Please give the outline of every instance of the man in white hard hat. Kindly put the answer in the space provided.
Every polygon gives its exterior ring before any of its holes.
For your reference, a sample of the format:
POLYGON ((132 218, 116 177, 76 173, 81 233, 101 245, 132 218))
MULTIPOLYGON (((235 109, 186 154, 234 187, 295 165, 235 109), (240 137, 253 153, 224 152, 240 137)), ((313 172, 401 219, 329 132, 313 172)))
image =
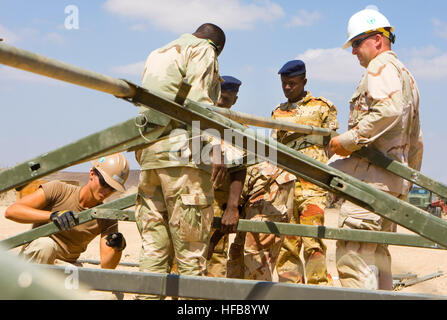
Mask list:
MULTIPOLYGON (((409 182, 390 173, 361 158, 349 155, 353 152, 365 146, 378 150, 387 156, 417 170, 421 169, 423 146, 419 117, 419 92, 414 78, 390 48, 395 39, 394 30, 387 18, 376 9, 369 8, 358 12, 350 18, 348 26, 348 38, 342 48, 352 47, 352 54, 357 56, 360 64, 366 71, 350 101, 350 113, 348 131, 331 140, 327 150, 334 155, 330 160, 331 165, 377 188, 402 199, 406 198, 411 186, 409 182)), ((386 245, 347 241, 337 241, 336 263, 341 284, 345 287, 392 290, 391 257, 386 245)), ((394 223, 348 201, 344 201, 340 209, 339 227, 380 231, 395 231, 397 227, 394 223)))
POLYGON ((89 209, 103 203, 106 198, 116 191, 121 192, 125 191, 124 185, 129 175, 129 162, 123 154, 119 153, 97 159, 93 162, 93 166, 90 170, 88 183, 82 187, 72 185, 56 180, 40 185, 38 190, 22 198, 6 209, 4 217, 19 223, 33 223, 33 228, 53 221, 61 230, 60 232, 34 240, 23 248, 21 254, 32 262, 46 264, 61 264, 70 263, 75 264, 79 256, 86 250, 88 245, 97 235, 101 235, 100 246, 100 259, 102 268, 113 269, 118 265, 126 242, 123 236, 118 230, 118 224, 117 220, 96 219, 75 227, 76 213, 89 209))

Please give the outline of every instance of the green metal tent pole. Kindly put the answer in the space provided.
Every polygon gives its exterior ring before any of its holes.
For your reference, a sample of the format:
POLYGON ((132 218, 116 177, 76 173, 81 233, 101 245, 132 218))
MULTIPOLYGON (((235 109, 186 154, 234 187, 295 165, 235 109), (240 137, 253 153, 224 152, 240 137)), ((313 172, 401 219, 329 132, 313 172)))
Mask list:
MULTIPOLYGON (((364 242, 370 242, 393 245, 434 249, 447 249, 441 246, 420 236, 409 234, 403 234, 392 232, 383 232, 362 230, 331 228, 323 226, 316 226, 288 223, 279 223, 260 221, 252 221, 244 219, 240 219, 236 231, 243 232, 266 233, 273 233, 279 235, 284 235, 308 237, 324 239, 353 241, 364 242)), ((126 221, 135 221, 135 212, 128 210, 124 211, 119 209, 108 209, 97 208, 90 214, 97 219, 108 219, 126 221)), ((213 218, 212 228, 219 229, 221 224, 221 218, 215 217, 213 218)))
POLYGON ((127 150, 131 150, 136 146, 141 146, 148 143, 152 136, 158 136, 164 129, 158 126, 147 126, 140 131, 135 123, 140 116, 136 117, 91 135, 52 151, 46 153, 17 165, 11 168, 0 171, 0 193, 30 182, 36 179, 60 170, 92 159, 100 156, 127 150), (145 139, 140 135, 144 133, 145 139))
POLYGON ((133 88, 121 80, 117 79, 84 69, 37 54, 1 43, 0 44, 0 63, 23 70, 82 86, 114 95, 118 97, 128 97, 134 94, 133 88))
MULTIPOLYGON (((242 232, 267 233, 271 233, 279 235, 284 235, 308 237, 333 240, 339 240, 363 242, 369 242, 392 245, 433 249, 447 249, 435 243, 417 235, 406 234, 402 234, 391 232, 379 232, 375 231, 343 229, 287 223, 277 223, 261 221, 252 221, 244 219, 240 219, 237 227, 237 231, 242 232)), ((83 212, 79 213, 81 217, 77 224, 85 223, 94 219, 107 219, 123 221, 135 222, 135 215, 134 211, 128 210, 122 210, 123 207, 127 208, 134 205, 136 195, 132 195, 122 200, 109 203, 107 207, 97 207, 89 209, 87 213, 83 212)), ((40 227, 0 241, 0 244, 10 249, 14 247, 28 243, 38 238, 59 232, 59 229, 52 223, 40 227)), ((212 227, 216 229, 220 228, 220 218, 214 217, 212 227)))
POLYGON ((335 131, 329 129, 311 126, 309 125, 304 125, 283 121, 272 119, 244 113, 238 111, 212 106, 208 106, 206 107, 232 120, 237 122, 255 126, 260 127, 282 130, 291 131, 300 133, 308 135, 317 135, 328 136, 332 135, 335 131))
MULTIPOLYGON (((326 146, 332 137, 340 135, 334 131, 329 129, 289 123, 248 114, 228 109, 211 106, 207 106, 202 104, 202 106, 218 113, 237 122, 261 127, 298 132, 312 136, 312 137, 303 138, 303 141, 308 140, 309 144, 313 144, 322 146, 326 146)), ((447 186, 430 178, 422 173, 386 156, 378 151, 371 148, 364 147, 352 154, 366 159, 370 162, 398 176, 437 194, 443 198, 447 198, 447 186)))
MULTIPOLYGON (((251 144, 264 148, 268 147, 277 154, 277 164, 298 176, 327 190, 334 192, 363 207, 368 209, 421 235, 444 246, 447 246, 447 240, 444 235, 447 228, 447 223, 435 217, 430 216, 419 209, 405 202, 395 198, 360 181, 310 158, 271 139, 256 135, 251 131, 239 124, 191 102, 185 107, 164 98, 151 93, 147 90, 129 83, 129 87, 134 87, 136 94, 131 97, 131 102, 145 105, 177 121, 190 124, 197 120, 201 130, 212 128, 217 130, 224 137, 225 129, 233 130, 234 135, 245 140, 244 146, 251 144)), ((0 44, 0 62, 6 61, 4 51, 5 45, 0 44)), ((259 156, 258 159, 269 160, 267 156, 259 156)), ((82 73, 76 73, 77 76, 82 78, 82 73)))

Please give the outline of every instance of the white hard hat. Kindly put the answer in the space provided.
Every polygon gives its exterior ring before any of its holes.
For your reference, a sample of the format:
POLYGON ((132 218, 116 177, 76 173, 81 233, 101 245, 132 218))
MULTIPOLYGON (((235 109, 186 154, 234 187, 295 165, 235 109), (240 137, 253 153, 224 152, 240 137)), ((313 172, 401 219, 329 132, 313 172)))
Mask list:
POLYGON ((377 10, 368 8, 355 13, 350 19, 348 25, 348 38, 342 47, 342 49, 348 48, 351 44, 351 40, 359 35, 369 31, 375 31, 382 28, 390 28, 390 32, 394 32, 395 27, 391 26, 387 18, 377 10))

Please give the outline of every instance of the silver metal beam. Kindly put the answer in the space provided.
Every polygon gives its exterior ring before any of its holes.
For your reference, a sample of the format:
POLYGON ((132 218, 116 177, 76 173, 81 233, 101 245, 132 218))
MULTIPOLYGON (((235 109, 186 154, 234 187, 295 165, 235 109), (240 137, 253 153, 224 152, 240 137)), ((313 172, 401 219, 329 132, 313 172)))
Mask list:
POLYGON ((283 130, 296 132, 308 135, 315 135, 330 136, 331 134, 335 134, 335 131, 325 128, 316 127, 308 125, 303 125, 295 123, 284 121, 276 120, 245 113, 224 108, 217 107, 211 106, 206 107, 228 118, 237 122, 255 126, 260 127, 283 130))
MULTIPOLYGON (((100 260, 88 259, 78 259, 76 262, 81 264, 86 263, 95 265, 99 265, 101 264, 100 260)), ((121 262, 117 265, 120 265, 130 267, 139 267, 139 263, 125 262, 121 262)))
MULTIPOLYGON (((87 285, 94 290, 107 291, 115 291, 131 293, 152 294, 167 296, 217 300, 352 300, 425 300, 429 299, 442 300, 447 300, 447 296, 430 295, 378 290, 374 291, 368 290, 308 285, 289 284, 261 281, 233 279, 164 274, 130 271, 113 270, 86 268, 76 268, 79 277, 79 281, 87 285)), ((66 266, 40 265, 42 269, 65 272, 66 266)))
POLYGON ((16 68, 74 84, 86 87, 103 92, 112 94, 118 97, 126 97, 135 95, 135 89, 124 81, 107 76, 52 59, 34 53, 1 43, 0 44, 0 61, 4 64, 16 68))

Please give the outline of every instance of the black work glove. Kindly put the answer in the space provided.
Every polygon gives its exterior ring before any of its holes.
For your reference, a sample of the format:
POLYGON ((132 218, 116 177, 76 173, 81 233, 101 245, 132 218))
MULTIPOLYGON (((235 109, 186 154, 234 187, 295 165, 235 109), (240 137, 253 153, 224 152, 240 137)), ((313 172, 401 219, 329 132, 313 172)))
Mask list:
POLYGON ((61 211, 56 211, 50 214, 50 220, 55 223, 58 228, 65 231, 70 229, 75 226, 78 218, 77 214, 70 210, 65 210, 61 211))
POLYGON ((119 251, 121 251, 125 249, 126 245, 126 241, 124 237, 121 232, 115 232, 117 233, 112 233, 108 235, 107 234, 106 241, 107 246, 114 248, 119 251))

